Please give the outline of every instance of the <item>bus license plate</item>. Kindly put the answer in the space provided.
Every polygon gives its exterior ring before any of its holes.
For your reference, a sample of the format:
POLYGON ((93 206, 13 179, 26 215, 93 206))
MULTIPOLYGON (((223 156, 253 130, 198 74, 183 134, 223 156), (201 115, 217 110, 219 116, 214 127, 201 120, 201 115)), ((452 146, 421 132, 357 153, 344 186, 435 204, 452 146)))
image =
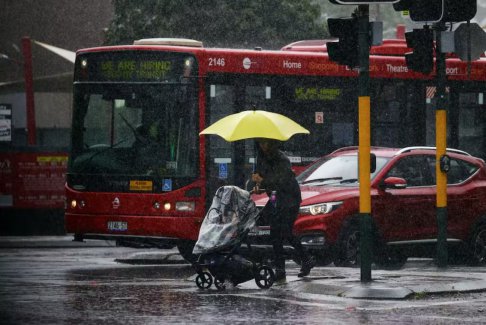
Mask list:
POLYGON ((249 236, 254 236, 258 237, 263 236, 269 236, 270 234, 270 229, 253 229, 249 232, 249 236))
POLYGON ((108 230, 113 231, 126 231, 128 228, 127 222, 117 221, 108 221, 108 230))

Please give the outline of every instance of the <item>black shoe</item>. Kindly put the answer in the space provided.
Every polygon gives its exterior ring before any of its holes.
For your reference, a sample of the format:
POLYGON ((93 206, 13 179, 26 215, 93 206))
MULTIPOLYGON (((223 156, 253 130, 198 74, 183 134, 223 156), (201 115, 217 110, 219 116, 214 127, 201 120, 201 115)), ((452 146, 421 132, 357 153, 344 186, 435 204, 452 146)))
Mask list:
POLYGON ((276 271, 275 275, 275 279, 274 283, 278 285, 279 284, 285 284, 287 282, 286 279, 286 275, 285 271, 277 270, 276 271))
POLYGON ((315 259, 312 257, 309 258, 302 262, 302 266, 301 267, 300 272, 298 275, 298 277, 303 277, 309 275, 309 274, 311 270, 315 265, 315 259))

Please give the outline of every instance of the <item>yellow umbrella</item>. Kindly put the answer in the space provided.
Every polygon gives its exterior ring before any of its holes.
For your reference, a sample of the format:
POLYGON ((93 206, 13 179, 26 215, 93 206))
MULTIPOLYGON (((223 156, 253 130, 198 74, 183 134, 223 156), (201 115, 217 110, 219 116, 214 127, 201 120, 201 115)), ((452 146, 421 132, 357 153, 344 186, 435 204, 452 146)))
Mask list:
POLYGON ((252 138, 267 138, 285 141, 295 134, 309 134, 309 131, 290 119, 283 115, 276 113, 259 110, 248 110, 224 117, 202 131, 199 135, 206 134, 215 134, 220 136, 227 141, 233 141, 252 138))

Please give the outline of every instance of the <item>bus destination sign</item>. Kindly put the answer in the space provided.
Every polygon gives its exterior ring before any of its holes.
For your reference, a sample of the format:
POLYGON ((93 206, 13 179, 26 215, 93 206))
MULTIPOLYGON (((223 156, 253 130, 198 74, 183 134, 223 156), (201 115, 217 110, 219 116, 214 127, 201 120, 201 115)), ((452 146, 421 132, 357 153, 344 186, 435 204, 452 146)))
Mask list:
POLYGON ((118 61, 112 60, 109 60, 101 62, 99 72, 104 79, 113 80, 131 80, 136 79, 165 80, 170 72, 172 67, 172 62, 160 60, 158 61, 147 61, 125 60, 118 61))
POLYGON ((106 81, 123 82, 127 81, 138 82, 180 82, 182 77, 187 77, 196 73, 196 61, 194 57, 189 54, 181 53, 173 54, 175 53, 151 53, 111 52, 109 53, 100 53, 80 54, 77 59, 76 64, 77 71, 75 75, 79 81, 106 81))

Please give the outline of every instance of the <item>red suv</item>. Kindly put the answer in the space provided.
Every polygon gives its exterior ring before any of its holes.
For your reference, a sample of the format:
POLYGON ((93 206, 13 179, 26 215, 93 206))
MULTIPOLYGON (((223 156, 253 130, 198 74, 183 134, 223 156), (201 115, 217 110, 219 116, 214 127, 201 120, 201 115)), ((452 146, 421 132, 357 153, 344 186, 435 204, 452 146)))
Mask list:
MULTIPOLYGON (((371 153, 376 157, 376 169, 371 175, 371 194, 373 229, 373 253, 375 262, 384 265, 402 265, 409 256, 435 257, 436 252, 437 226, 436 207, 435 147, 412 147, 400 149, 372 147, 371 153)), ((301 239, 302 243, 310 249, 322 264, 333 262, 338 266, 353 266, 359 264, 359 196, 357 147, 347 147, 335 151, 312 164, 297 177, 301 187, 302 201, 299 216, 295 223, 294 231, 301 239)), ((447 192, 447 209, 448 213, 447 240, 450 256, 467 257, 469 262, 481 264, 486 262, 486 165, 482 159, 473 157, 464 151, 448 149, 447 154, 450 158, 450 169, 447 174, 448 181, 447 192)))

